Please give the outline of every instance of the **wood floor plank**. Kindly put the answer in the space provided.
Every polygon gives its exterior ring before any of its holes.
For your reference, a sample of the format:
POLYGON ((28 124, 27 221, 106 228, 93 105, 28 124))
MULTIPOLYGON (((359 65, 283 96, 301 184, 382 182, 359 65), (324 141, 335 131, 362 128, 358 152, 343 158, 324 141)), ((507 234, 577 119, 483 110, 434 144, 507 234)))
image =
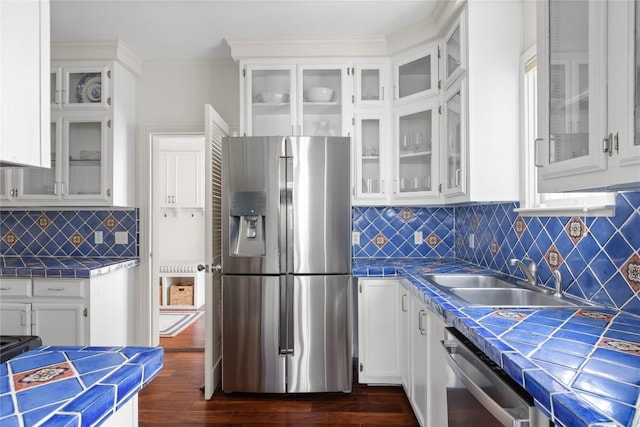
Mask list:
POLYGON ((196 427, 200 426, 215 427, 272 427, 276 426, 301 427, 312 427, 419 426, 402 388, 398 386, 370 386, 354 383, 352 393, 319 393, 284 395, 216 392, 212 400, 206 401, 200 389, 204 382, 204 353, 190 348, 183 350, 181 346, 197 345, 204 334, 204 315, 177 337, 161 339, 161 345, 166 345, 163 371, 139 393, 139 426, 144 427, 196 427), (179 340, 174 340, 183 335, 179 340))

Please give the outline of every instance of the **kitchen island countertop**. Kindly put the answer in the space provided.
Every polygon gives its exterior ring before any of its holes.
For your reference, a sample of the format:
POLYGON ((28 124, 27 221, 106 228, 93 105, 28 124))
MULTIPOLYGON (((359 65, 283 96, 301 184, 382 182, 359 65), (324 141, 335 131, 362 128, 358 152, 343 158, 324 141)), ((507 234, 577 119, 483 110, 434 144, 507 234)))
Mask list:
POLYGON ((464 306, 427 282, 421 275, 427 273, 493 273, 497 272, 463 261, 452 259, 364 259, 353 258, 353 277, 395 277, 408 279, 423 296, 426 305, 465 335, 533 396, 538 407, 559 426, 637 426, 640 420, 640 319, 636 316, 611 308, 500 309, 464 306))
POLYGON ((107 257, 51 257, 29 256, 0 256, 0 278, 89 278, 103 275, 119 269, 130 268, 139 265, 139 258, 107 257))
POLYGON ((159 373, 163 365, 164 349, 151 347, 85 347, 59 346, 55 347, 41 347, 22 354, 0 365, 0 423, 3 427, 24 426, 80 426, 100 424, 124 406, 159 373))

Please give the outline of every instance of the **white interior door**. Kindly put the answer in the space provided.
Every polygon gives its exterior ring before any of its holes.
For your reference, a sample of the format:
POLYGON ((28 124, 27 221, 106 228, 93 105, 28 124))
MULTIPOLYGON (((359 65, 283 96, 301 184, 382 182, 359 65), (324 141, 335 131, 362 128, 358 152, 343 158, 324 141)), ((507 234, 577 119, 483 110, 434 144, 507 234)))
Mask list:
POLYGON ((222 148, 222 138, 228 135, 228 127, 211 105, 205 105, 205 136, 206 140, 205 157, 205 258, 207 272, 205 278, 205 399, 211 399, 215 390, 221 379, 222 343, 222 330, 221 271, 214 266, 219 266, 221 262, 221 234, 222 148))

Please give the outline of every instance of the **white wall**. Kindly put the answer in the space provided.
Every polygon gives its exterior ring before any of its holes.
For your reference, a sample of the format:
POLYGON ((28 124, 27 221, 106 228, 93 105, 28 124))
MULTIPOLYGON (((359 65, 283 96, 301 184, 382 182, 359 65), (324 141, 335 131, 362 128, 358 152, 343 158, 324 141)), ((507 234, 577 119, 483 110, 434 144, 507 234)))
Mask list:
POLYGON ((237 63, 230 62, 156 62, 144 63, 142 75, 138 81, 138 121, 141 126, 151 130, 162 127, 156 130, 168 131, 172 129, 181 130, 187 127, 197 126, 199 131, 204 131, 204 104, 211 104, 232 129, 237 128, 239 123, 239 88, 237 63))
POLYGON ((523 8, 522 12, 523 20, 522 24, 523 32, 523 42, 522 51, 523 53, 532 46, 536 43, 536 0, 523 0, 523 8))

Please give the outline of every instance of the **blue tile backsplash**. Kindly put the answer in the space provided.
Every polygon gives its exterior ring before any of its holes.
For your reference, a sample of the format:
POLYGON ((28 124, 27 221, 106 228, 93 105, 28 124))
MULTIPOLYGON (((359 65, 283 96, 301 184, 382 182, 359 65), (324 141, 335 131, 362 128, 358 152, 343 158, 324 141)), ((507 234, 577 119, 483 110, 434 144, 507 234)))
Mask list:
POLYGON ((506 264, 508 259, 529 257, 539 265, 540 281, 547 286, 554 287, 552 271, 558 269, 561 273, 565 292, 593 302, 640 315, 640 192, 620 192, 616 197, 616 208, 614 217, 524 217, 513 211, 519 205, 515 203, 476 204, 450 207, 353 207, 353 230, 361 233, 359 245, 353 245, 353 256, 357 258, 380 257, 454 257, 498 271, 525 278, 519 270, 506 264), (414 231, 423 231, 423 242, 419 245, 414 244, 414 231), (472 233, 474 246, 469 244, 472 233))
POLYGON ((26 211, 14 210, 0 210, 0 255, 9 256, 74 257, 139 257, 139 209, 132 210, 65 210, 61 211, 51 210, 30 210, 26 211), (127 244, 115 243, 116 232, 127 232, 127 244), (95 243, 95 231, 102 232, 103 243, 95 243))

